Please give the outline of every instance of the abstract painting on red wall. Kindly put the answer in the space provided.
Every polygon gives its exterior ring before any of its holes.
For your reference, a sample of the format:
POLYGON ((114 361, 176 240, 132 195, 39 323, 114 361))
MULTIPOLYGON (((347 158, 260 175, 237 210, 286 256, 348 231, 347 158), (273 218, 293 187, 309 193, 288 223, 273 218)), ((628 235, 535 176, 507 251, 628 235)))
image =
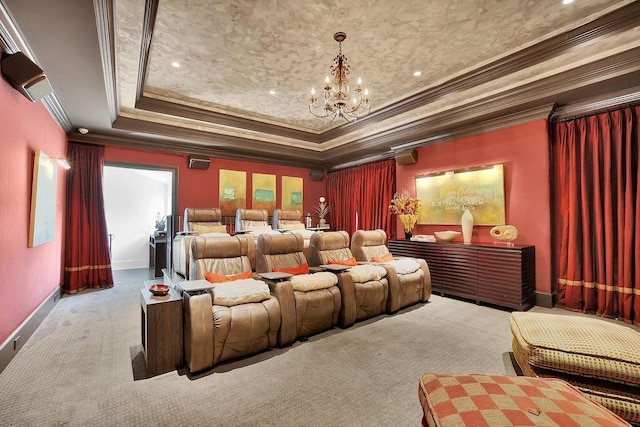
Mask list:
POLYGON ((505 225, 505 213, 503 165, 499 164, 490 166, 438 173, 416 177, 416 193, 421 202, 418 220, 418 224, 460 224, 462 214, 467 208, 472 213, 474 225, 505 225))

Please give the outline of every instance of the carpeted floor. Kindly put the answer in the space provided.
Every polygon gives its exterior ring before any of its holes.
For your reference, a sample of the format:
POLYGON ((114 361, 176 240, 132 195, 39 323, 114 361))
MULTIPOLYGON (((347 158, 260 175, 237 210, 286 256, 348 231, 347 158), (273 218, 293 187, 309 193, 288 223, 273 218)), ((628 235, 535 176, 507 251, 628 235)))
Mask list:
POLYGON ((182 370, 144 379, 140 340, 140 289, 145 286, 142 282, 117 285, 108 290, 89 291, 63 297, 20 352, 0 375, 0 424, 7 425, 262 425, 364 426, 389 425, 419 425, 422 414, 417 395, 418 376, 425 371, 449 373, 506 373, 502 354, 511 350, 511 336, 508 324, 509 312, 433 295, 430 303, 409 308, 390 316, 386 315, 360 323, 348 329, 334 329, 284 349, 276 349, 239 361, 223 364, 201 375, 191 377, 182 370))

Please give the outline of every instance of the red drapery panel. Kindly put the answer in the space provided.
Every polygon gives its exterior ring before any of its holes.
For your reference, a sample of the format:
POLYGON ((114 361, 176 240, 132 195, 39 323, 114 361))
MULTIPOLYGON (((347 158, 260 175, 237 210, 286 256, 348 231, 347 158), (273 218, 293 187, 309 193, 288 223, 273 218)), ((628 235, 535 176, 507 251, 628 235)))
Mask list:
POLYGON ((640 324, 640 237, 637 232, 640 222, 640 176, 638 168, 639 160, 639 106, 619 110, 557 123, 553 127, 553 145, 555 201, 556 271, 558 275, 558 304, 571 309, 594 313, 606 317, 617 317, 627 322, 640 324))
POLYGON ((105 288, 113 286, 113 281, 108 244, 108 236, 105 216, 102 181, 104 158, 104 147, 98 146, 69 143, 68 157, 72 167, 68 173, 67 188, 66 233, 67 237, 65 253, 65 289, 67 293, 75 293, 86 288, 105 288))
POLYGON ((389 203, 395 191, 395 160, 387 160, 327 174, 327 197, 331 210, 332 228, 336 230, 345 230, 351 236, 356 230, 356 212, 358 215, 358 229, 369 230, 380 228, 384 230, 389 237, 393 237, 395 229, 393 220, 388 208, 389 203))

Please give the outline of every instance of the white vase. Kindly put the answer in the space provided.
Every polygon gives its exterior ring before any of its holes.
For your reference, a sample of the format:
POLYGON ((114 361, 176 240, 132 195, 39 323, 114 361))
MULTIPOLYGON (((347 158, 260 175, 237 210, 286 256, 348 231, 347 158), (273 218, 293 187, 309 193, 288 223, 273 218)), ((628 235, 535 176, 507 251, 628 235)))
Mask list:
POLYGON ((463 240, 465 244, 470 244, 472 239, 473 227, 473 216, 467 208, 463 214, 461 218, 461 223, 463 236, 463 240))

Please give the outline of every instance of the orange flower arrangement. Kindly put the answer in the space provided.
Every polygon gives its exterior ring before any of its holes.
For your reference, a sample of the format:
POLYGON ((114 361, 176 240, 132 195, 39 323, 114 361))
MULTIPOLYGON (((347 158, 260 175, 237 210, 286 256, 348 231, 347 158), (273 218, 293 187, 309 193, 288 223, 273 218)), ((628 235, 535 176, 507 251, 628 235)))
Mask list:
POLYGON ((420 205, 420 200, 416 197, 410 196, 407 190, 403 189, 399 196, 397 192, 392 199, 389 208, 393 214, 404 215, 417 215, 419 211, 420 205))
POLYGON ((416 197, 410 196, 407 190, 403 189, 399 196, 397 192, 392 199, 389 208, 392 213, 398 215, 402 223, 406 233, 410 233, 418 219, 418 214, 420 206, 420 200, 416 197))

